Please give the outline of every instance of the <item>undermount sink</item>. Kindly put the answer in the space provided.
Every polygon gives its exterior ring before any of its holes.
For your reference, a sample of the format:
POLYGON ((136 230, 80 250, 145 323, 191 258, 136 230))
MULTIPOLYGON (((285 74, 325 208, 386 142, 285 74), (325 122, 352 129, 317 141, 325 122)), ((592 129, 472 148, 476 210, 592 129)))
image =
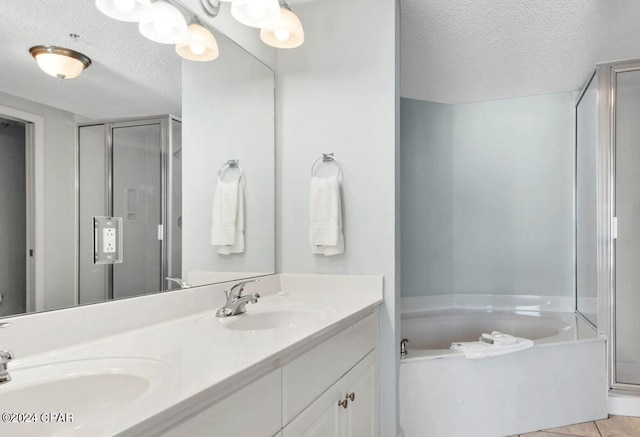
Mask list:
POLYGON ((152 393, 161 383, 171 379, 174 374, 173 367, 161 361, 133 358, 107 358, 64 362, 32 367, 9 369, 13 380, 0 386, 0 412, 5 413, 0 428, 11 436, 78 435, 100 435, 100 430, 106 421, 117 418, 117 414, 138 406, 141 401, 152 393), (6 416, 6 413, 27 413, 20 416, 6 416))
POLYGON ((262 304, 258 303, 247 307, 246 313, 235 316, 231 316, 227 318, 219 319, 223 327, 230 330, 239 331, 258 331, 267 330, 290 329, 316 323, 326 317, 334 310, 327 306, 319 305, 287 304, 262 304))

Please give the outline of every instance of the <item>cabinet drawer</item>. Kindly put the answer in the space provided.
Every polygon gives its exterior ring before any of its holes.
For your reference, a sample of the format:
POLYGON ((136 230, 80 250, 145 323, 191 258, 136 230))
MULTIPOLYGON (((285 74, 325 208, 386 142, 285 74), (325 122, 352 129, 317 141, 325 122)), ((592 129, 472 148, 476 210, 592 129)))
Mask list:
POLYGON ((230 437, 271 437, 279 433, 281 426, 281 372, 277 370, 252 383, 230 396, 187 419, 161 434, 164 437, 230 437))
POLYGON ((292 361, 283 368, 283 395, 282 422, 283 426, 287 424, 296 416, 346 373, 359 361, 376 347, 378 335, 378 319, 376 314, 372 314, 323 343, 292 361))

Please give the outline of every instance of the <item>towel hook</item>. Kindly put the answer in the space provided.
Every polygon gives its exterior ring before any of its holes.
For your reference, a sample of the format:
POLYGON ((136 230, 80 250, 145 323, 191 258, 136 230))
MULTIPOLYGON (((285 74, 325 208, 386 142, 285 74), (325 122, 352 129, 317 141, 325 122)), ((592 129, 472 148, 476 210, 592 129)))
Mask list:
POLYGON ((239 160, 237 159, 230 159, 222 165, 218 172, 218 180, 222 182, 222 176, 225 170, 230 169, 235 169, 239 170, 239 175, 238 182, 239 182, 243 179, 244 175, 242 168, 239 165, 239 160))
POLYGON ((321 161, 324 163, 334 162, 337 166, 338 170, 337 176, 338 178, 342 174, 342 170, 340 162, 335 158, 334 153, 322 153, 322 156, 316 159, 313 163, 311 169, 311 177, 315 176, 315 168, 319 161, 321 161))

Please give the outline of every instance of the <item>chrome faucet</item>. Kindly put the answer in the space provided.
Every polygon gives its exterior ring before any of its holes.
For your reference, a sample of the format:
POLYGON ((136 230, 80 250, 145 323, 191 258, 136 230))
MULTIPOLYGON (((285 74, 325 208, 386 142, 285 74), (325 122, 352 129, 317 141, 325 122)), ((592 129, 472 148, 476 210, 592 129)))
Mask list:
POLYGON ((11 377, 7 370, 7 363, 15 358, 12 352, 8 350, 0 350, 0 385, 11 381, 11 377))
POLYGON ((405 345, 410 342, 409 339, 405 338, 401 340, 400 347, 401 358, 405 358, 408 353, 407 346, 405 345))
POLYGON ((226 304, 217 311, 216 316, 222 318, 237 315, 246 312, 246 303, 257 303, 257 299, 260 298, 260 294, 255 293, 248 295, 241 295, 247 283, 258 282, 258 280, 242 281, 234 285, 229 292, 224 291, 227 300, 226 304))
POLYGON ((166 277, 167 282, 173 282, 177 284, 183 289, 191 288, 191 285, 184 281, 180 278, 170 277, 166 277))

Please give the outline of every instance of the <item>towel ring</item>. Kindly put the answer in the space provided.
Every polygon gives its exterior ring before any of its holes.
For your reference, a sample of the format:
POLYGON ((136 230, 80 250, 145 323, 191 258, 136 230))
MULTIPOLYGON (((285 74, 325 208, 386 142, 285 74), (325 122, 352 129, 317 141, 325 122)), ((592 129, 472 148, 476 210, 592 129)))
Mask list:
POLYGON ((239 160, 235 159, 231 159, 223 164, 219 170, 218 173, 218 180, 221 181, 223 180, 221 178, 225 171, 229 169, 235 169, 239 170, 240 175, 239 173, 238 182, 239 182, 243 179, 244 175, 243 171, 239 165, 239 160))
POLYGON ((321 157, 317 158, 313 163, 311 169, 311 177, 315 176, 315 168, 317 163, 322 160, 323 163, 333 162, 337 165, 338 171, 337 176, 338 178, 342 174, 342 170, 340 162, 334 157, 334 153, 323 153, 321 157))

